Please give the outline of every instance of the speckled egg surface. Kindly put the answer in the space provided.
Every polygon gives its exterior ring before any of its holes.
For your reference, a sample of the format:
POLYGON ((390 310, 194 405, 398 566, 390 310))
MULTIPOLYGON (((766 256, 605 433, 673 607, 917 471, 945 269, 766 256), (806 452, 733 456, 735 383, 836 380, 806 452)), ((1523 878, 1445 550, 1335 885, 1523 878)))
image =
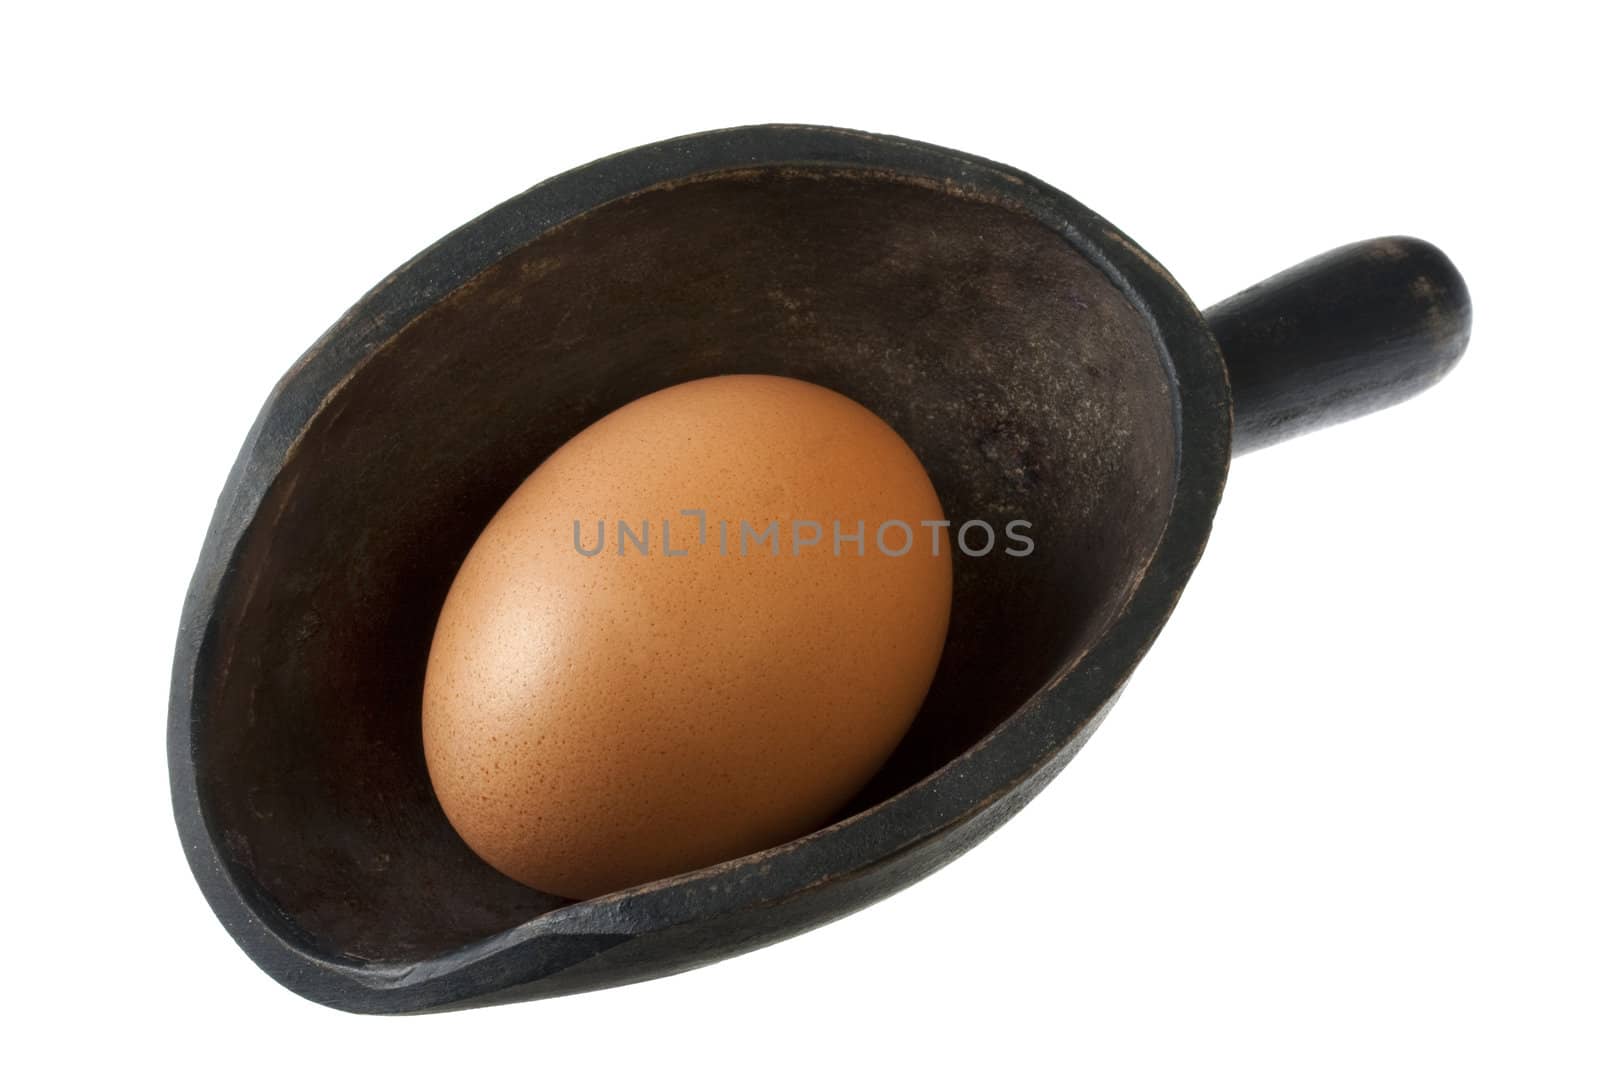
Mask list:
POLYGON ((784 377, 735 375, 692 381, 643 397, 593 424, 549 457, 509 498, 479 537, 450 588, 432 642, 423 697, 423 746, 434 790, 452 825, 479 856, 506 875, 544 891, 577 898, 593 896, 757 851, 820 828, 874 774, 909 727, 931 683, 945 639, 951 600, 951 553, 939 500, 916 455, 890 427, 865 408, 832 390, 784 377))

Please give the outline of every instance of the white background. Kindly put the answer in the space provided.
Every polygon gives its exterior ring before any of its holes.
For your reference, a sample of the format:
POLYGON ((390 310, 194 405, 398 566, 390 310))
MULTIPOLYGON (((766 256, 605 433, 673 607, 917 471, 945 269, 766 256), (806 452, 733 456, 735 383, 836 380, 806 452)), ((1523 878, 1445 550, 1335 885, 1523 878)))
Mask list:
POLYGON ((1077 1063, 1594 1063, 1600 1056, 1599 708, 1593 674, 1596 167, 1592 36, 1556 5, 1360 5, 1022 7, 998 3, 888 8, 857 4, 620 7, 31 5, 0 24, 4 239, 5 729, 6 1045, 52 1056, 153 1051, 176 1062, 546 1063, 1071 1061, 1077 1063), (302 1002, 256 969, 217 924, 188 873, 169 814, 163 736, 171 655, 183 593, 226 470, 269 387, 304 348, 374 281, 448 230, 538 180, 611 151, 694 130, 761 121, 819 122, 895 133, 980 153, 1032 172, 1104 213, 1165 263, 1202 306, 1328 246, 1396 231, 1432 239, 1457 261, 1476 297, 1476 330, 1465 361, 1438 389, 1396 409, 1237 462, 1204 560, 1169 626, 1103 729, 1044 796, 965 859, 883 904, 800 939, 681 977, 575 998, 433 1017, 361 1019, 302 1002))

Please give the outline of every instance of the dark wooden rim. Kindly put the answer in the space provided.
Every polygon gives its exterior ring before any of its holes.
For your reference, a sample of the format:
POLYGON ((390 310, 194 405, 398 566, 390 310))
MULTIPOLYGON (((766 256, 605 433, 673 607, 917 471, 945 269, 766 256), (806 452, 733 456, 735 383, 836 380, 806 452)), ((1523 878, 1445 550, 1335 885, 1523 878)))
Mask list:
POLYGON ((368 293, 312 346, 275 387, 247 437, 222 492, 185 602, 176 650, 169 717, 169 769, 176 823, 195 877, 224 926, 263 969, 293 990, 318 1001, 361 1011, 420 1011, 549 974, 548 950, 559 939, 595 935, 623 940, 697 919, 743 911, 860 874, 958 826, 1085 741, 1163 625, 1204 546, 1228 468, 1231 420, 1224 366, 1202 316, 1162 267, 1122 233, 1069 197, 1020 171, 948 149, 891 137, 826 127, 766 125, 705 132, 632 149, 552 178, 476 218, 419 254, 368 293), (1122 613, 1093 648, 1058 674, 980 743, 916 785, 866 811, 784 846, 694 873, 562 908, 482 941, 418 964, 373 964, 319 954, 250 887, 236 885, 201 808, 192 753, 193 725, 208 712, 202 682, 216 667, 215 609, 244 537, 273 478, 328 394, 386 341, 437 300, 548 230, 602 204, 660 185, 731 170, 775 166, 865 170, 936 183, 1024 211, 1052 229, 1095 263, 1148 319, 1169 362, 1179 454, 1173 509, 1153 559, 1122 613))

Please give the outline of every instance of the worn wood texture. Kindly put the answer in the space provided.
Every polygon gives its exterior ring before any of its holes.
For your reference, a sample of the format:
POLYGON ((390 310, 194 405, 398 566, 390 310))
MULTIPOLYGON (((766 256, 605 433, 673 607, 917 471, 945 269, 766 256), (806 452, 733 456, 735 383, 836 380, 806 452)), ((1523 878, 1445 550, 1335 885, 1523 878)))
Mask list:
POLYGON ((1437 247, 1411 237, 1384 237, 1345 245, 1290 268, 1207 310, 1206 319, 1226 357, 1235 407, 1234 451, 1237 455, 1389 406, 1432 386, 1452 368, 1465 351, 1471 327, 1471 301, 1462 276, 1437 247))

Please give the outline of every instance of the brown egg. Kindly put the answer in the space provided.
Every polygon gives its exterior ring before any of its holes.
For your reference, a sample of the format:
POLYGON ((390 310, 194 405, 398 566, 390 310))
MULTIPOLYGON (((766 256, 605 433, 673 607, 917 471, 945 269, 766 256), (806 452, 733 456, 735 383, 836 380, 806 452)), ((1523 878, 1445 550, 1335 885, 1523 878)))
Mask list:
POLYGON ((903 736, 927 692, 945 641, 951 598, 951 544, 937 496, 916 455, 890 427, 864 407, 831 390, 784 377, 737 375, 691 381, 641 398, 595 423, 549 457, 502 506, 471 550, 451 587, 433 638, 423 698, 423 735, 429 774, 447 817, 469 846, 496 869, 532 887, 570 897, 592 896, 757 851, 818 829, 872 776, 903 736))

